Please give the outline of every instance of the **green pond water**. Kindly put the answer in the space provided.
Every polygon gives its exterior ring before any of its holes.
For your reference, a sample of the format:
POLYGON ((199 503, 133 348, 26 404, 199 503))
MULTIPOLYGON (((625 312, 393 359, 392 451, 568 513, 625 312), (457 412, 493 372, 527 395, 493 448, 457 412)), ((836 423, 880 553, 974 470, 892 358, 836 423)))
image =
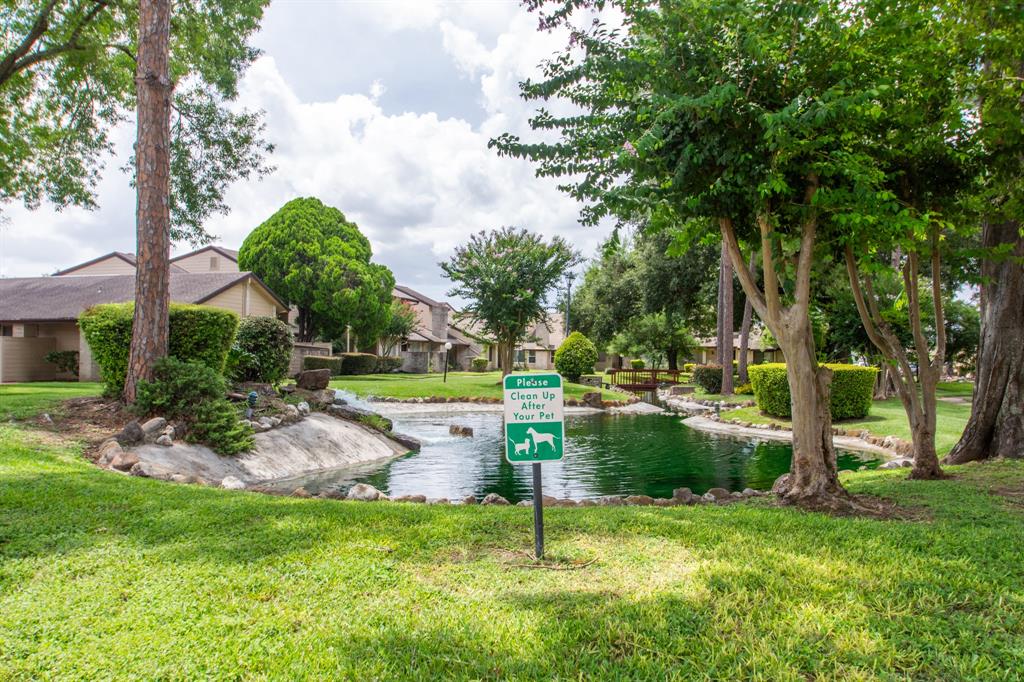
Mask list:
MULTIPOLYGON (((768 489, 779 475, 788 471, 792 452, 789 443, 743 439, 701 432, 685 426, 679 416, 657 415, 577 415, 566 417, 566 454, 562 461, 542 464, 544 494, 562 498, 581 499, 609 495, 645 494, 654 497, 671 497, 673 489, 686 486, 699 494, 713 487, 768 489)), ((273 486, 287 493, 301 485, 314 495, 329 490, 345 491, 357 482, 369 483, 390 496, 422 494, 430 498, 460 499, 468 495, 481 497, 494 491, 514 503, 531 497, 531 466, 509 464, 504 457, 501 415, 492 413, 464 414, 402 415, 394 418, 396 431, 418 437, 423 443, 422 451, 396 459, 323 472, 277 482, 273 486), (448 432, 451 423, 473 427, 473 438, 451 436, 448 432)), ((861 466, 875 467, 881 462, 872 455, 839 451, 839 469, 855 469, 861 466)))

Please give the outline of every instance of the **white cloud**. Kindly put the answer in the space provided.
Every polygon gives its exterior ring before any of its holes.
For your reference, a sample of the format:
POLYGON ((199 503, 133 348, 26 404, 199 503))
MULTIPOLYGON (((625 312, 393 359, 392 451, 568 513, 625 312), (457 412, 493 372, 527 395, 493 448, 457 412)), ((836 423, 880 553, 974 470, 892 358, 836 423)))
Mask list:
MULTIPOLYGON (((237 185, 227 194, 231 215, 213 219, 207 227, 225 245, 238 247, 248 232, 295 196, 314 196, 342 210, 371 240, 377 260, 391 266, 399 280, 440 298, 448 287, 436 265, 473 232, 512 224, 548 235, 561 234, 589 256, 606 231, 578 226, 578 205, 555 189, 555 181, 534 178, 534 168, 529 162, 498 157, 487 145, 490 138, 507 130, 526 132, 530 106, 518 97, 518 82, 561 44, 561 37, 536 32, 536 18, 519 9, 500 8, 502 32, 489 42, 483 36, 494 27, 494 17, 483 11, 463 12, 464 4, 417 9, 414 16, 396 18, 393 3, 384 3, 389 10, 379 17, 384 33, 405 22, 427 22, 437 30, 438 40, 462 72, 478 84, 487 117, 476 127, 462 118, 441 118, 431 111, 385 112, 379 101, 385 86, 379 80, 362 93, 328 93, 314 101, 303 101, 282 75, 271 52, 255 63, 241 84, 241 105, 265 109, 268 138, 277 146, 272 161, 278 170, 266 180, 237 185)), ((103 181, 100 212, 13 211, 0 246, 0 265, 7 276, 39 274, 113 249, 132 250, 134 198, 124 177, 114 170, 103 181)), ((342 4, 337 11, 367 11, 370 3, 342 4)), ((131 131, 125 131, 119 150, 124 155, 130 147, 131 131)))

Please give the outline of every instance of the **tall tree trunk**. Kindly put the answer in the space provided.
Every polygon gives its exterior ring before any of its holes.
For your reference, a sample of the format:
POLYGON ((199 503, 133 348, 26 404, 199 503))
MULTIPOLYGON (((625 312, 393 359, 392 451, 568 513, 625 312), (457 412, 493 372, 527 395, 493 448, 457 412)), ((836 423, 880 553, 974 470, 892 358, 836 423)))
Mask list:
POLYGON ((876 383, 874 391, 873 400, 887 400, 897 395, 896 380, 894 375, 897 371, 882 355, 880 361, 878 357, 874 358, 879 361, 880 370, 876 378, 876 383))
MULTIPOLYGON (((742 385, 749 383, 748 368, 749 337, 752 324, 752 304, 749 296, 744 296, 744 311, 741 325, 740 340, 740 347, 738 363, 738 371, 739 381, 742 385)), ((755 255, 752 251, 750 258, 749 269, 752 278, 755 276, 755 255)))
POLYGON ((129 404, 135 401, 139 381, 152 379, 154 362, 167 355, 169 330, 170 184, 170 118, 173 87, 168 71, 171 0, 141 0, 139 11, 139 42, 136 73, 137 101, 136 183, 137 189, 137 240, 135 306, 124 397, 129 404))
POLYGON ((983 227, 982 244, 988 249, 1001 245, 1012 245, 1013 259, 998 260, 984 259, 981 264, 982 283, 980 304, 981 334, 971 415, 961 439, 945 459, 946 463, 955 464, 995 457, 1024 458, 1024 303, 1024 240, 1017 220, 998 223, 986 222, 983 227))
POLYGON ((675 348, 668 348, 666 351, 667 365, 669 370, 678 370, 678 350, 675 348))
POLYGON ((720 297, 721 302, 719 327, 720 335, 718 340, 719 352, 719 361, 722 367, 722 379, 721 394, 726 395, 731 395, 733 391, 733 320, 733 269, 727 247, 723 241, 721 255, 720 297))
MULTIPOLYGON (((811 294, 810 276, 813 262, 817 223, 815 210, 811 209, 801 225, 801 234, 792 304, 783 305, 775 261, 772 251, 773 234, 772 220, 767 214, 756 216, 760 232, 763 281, 763 292, 746 266, 731 219, 725 216, 719 219, 722 236, 745 293, 750 298, 755 311, 775 337, 786 358, 792 406, 793 455, 790 473, 780 479, 773 488, 784 502, 819 508, 854 511, 860 508, 839 482, 832 439, 829 393, 832 371, 818 365, 809 314, 811 294)), ((818 185, 817 177, 812 174, 807 177, 805 204, 810 207, 818 185)))

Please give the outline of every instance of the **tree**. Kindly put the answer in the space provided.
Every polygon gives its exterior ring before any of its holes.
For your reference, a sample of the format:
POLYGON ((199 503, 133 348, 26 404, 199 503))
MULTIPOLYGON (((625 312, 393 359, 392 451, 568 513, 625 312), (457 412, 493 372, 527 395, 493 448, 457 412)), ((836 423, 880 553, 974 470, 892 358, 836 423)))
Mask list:
POLYGON ((394 355, 395 350, 415 329, 418 319, 416 311, 405 303, 399 300, 392 300, 388 321, 380 335, 381 355, 385 357, 394 355))
POLYGON ((135 182, 137 189, 137 236, 135 302, 128 366, 124 389, 125 400, 130 404, 135 401, 139 382, 152 379, 156 362, 168 354, 170 290, 170 215, 168 202, 170 163, 170 110, 173 87, 169 71, 169 53, 171 14, 171 0, 141 0, 139 15, 139 44, 136 80, 138 91, 137 133, 136 152, 138 163, 135 182))
MULTIPOLYGON (((741 326, 739 354, 737 371, 740 384, 749 384, 748 365, 749 337, 753 322, 752 306, 749 298, 744 295, 744 302, 741 326)), ((748 267, 752 278, 756 279, 756 254, 752 251, 750 255, 750 261, 748 267)))
MULTIPOLYGON (((135 77, 142 59, 139 30, 142 4, 126 0, 23 0, 0 5, 0 157, 0 205, 18 200, 33 209, 45 200, 60 208, 72 205, 94 208, 96 187, 106 159, 112 153, 111 131, 129 118, 138 105, 135 77)), ((187 3, 174 12, 169 37, 169 72, 174 91, 172 103, 170 197, 171 237, 198 243, 210 241, 202 223, 212 214, 228 212, 223 195, 235 180, 266 175, 271 170, 263 160, 273 147, 262 139, 262 113, 231 109, 226 104, 237 96, 237 80, 259 53, 246 43, 257 28, 268 0, 226 0, 215 3, 187 3)), ((131 173, 134 157, 125 170, 131 173)))
POLYGON ((315 198, 299 198, 290 201, 246 237, 239 252, 239 266, 258 275, 284 300, 298 309, 298 340, 308 342, 317 338, 334 339, 343 337, 348 326, 359 339, 374 340, 386 328, 391 318, 394 278, 387 266, 371 263, 371 246, 356 224, 348 221, 339 209, 327 206, 315 198))
POLYGON ((571 381, 577 382, 582 374, 591 374, 594 370, 594 366, 598 359, 598 351, 592 342, 580 332, 574 331, 566 338, 555 352, 554 357, 554 362, 556 370, 571 381))
POLYGON ((977 196, 982 225, 982 245, 987 256, 981 262, 982 282, 980 296, 981 335, 972 412, 962 437, 945 461, 956 464, 993 457, 1024 457, 1024 344, 1024 251, 1024 172, 1021 160, 1024 155, 1024 119, 1021 115, 1024 59, 1020 49, 1020 37, 1024 31, 1024 16, 1018 2, 995 3, 967 0, 958 7, 956 27, 959 46, 975 67, 962 72, 961 82, 964 98, 977 104, 974 114, 979 123, 977 134, 984 155, 977 196))
POLYGON ((543 80, 523 83, 523 95, 530 99, 566 99, 582 109, 582 113, 556 116, 543 109, 530 122, 535 129, 559 133, 558 142, 524 143, 509 133, 491 142, 503 153, 535 159, 543 176, 570 176, 565 190, 586 203, 582 219, 590 224, 609 216, 683 226, 692 241, 711 239, 705 226, 713 220, 754 311, 773 334, 786 357, 793 410, 794 449, 790 476, 778 486, 784 501, 836 508, 856 507, 838 481, 829 410, 830 370, 818 364, 811 322, 813 264, 832 257, 827 245, 844 231, 835 215, 855 215, 869 221, 893 202, 885 191, 883 161, 876 157, 871 135, 887 109, 901 106, 890 97, 878 54, 898 54, 899 26, 887 20, 885 2, 866 6, 834 0, 812 3, 789 0, 685 0, 653 6, 619 2, 626 28, 613 30, 599 16, 579 29, 570 22, 574 9, 593 4, 584 0, 534 1, 529 4, 540 11, 542 27, 570 26, 571 46, 544 64, 543 80), (760 254, 763 285, 759 285, 746 266, 747 254, 756 246, 760 254), (884 53, 863 49, 865 41, 886 49, 884 53))
POLYGON ((483 231, 472 235, 468 243, 457 248, 450 260, 439 264, 445 277, 454 283, 447 295, 463 297, 469 301, 462 311, 478 323, 482 332, 497 341, 503 374, 507 375, 513 367, 515 348, 525 340, 533 326, 547 318, 545 306, 547 297, 555 288, 566 270, 579 263, 579 256, 563 239, 556 236, 546 243, 541 236, 523 229, 505 227, 489 232, 483 231))
POLYGON ((696 346, 696 342, 691 335, 664 312, 656 312, 643 315, 632 319, 614 339, 613 346, 619 353, 647 358, 651 367, 658 368, 666 355, 666 349, 672 349, 684 355, 691 354, 696 346))
MULTIPOLYGON (((720 269, 719 270, 717 328, 716 349, 718 362, 723 368, 721 395, 731 395, 733 391, 732 371, 733 347, 734 314, 733 279, 733 269, 726 243, 722 242, 720 269)), ((743 268, 743 263, 738 266, 743 268)))

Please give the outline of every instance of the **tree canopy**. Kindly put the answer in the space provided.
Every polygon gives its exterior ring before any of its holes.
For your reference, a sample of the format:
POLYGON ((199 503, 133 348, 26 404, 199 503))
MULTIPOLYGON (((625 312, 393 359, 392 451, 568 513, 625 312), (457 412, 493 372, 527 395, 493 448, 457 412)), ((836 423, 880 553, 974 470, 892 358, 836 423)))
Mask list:
MULTIPOLYGON (((139 3, 128 0, 16 0, 0 6, 0 205, 18 200, 33 209, 45 200, 60 208, 72 205, 94 208, 96 184, 112 151, 111 132, 115 126, 130 119, 136 106, 135 70, 138 51, 139 3)), ((234 180, 261 176, 270 171, 263 158, 273 147, 262 139, 262 113, 227 107, 236 96, 238 79, 259 53, 246 42, 258 28, 267 0, 225 0, 214 3, 178 3, 171 24, 170 75, 174 89, 171 152, 171 199, 172 237, 197 243, 210 240, 202 225, 211 214, 228 212, 224 194, 234 180)))
POLYGON ((374 341, 390 321, 394 278, 387 266, 371 263, 371 245, 356 224, 348 221, 340 210, 326 205, 316 198, 299 198, 290 201, 248 235, 239 252, 239 266, 261 277, 284 300, 298 309, 299 341, 308 341, 318 338, 333 340, 343 337, 347 325, 361 342, 374 341))
POLYGON ((515 347, 526 339, 532 326, 547 319, 546 305, 548 297, 566 271, 579 262, 579 255, 559 236, 546 241, 539 235, 524 229, 504 228, 480 232, 471 236, 469 242, 457 248, 449 260, 440 264, 443 274, 454 283, 447 295, 461 297, 469 301, 462 310, 477 323, 479 331, 496 340, 503 355, 502 370, 507 374, 512 368, 515 347))

